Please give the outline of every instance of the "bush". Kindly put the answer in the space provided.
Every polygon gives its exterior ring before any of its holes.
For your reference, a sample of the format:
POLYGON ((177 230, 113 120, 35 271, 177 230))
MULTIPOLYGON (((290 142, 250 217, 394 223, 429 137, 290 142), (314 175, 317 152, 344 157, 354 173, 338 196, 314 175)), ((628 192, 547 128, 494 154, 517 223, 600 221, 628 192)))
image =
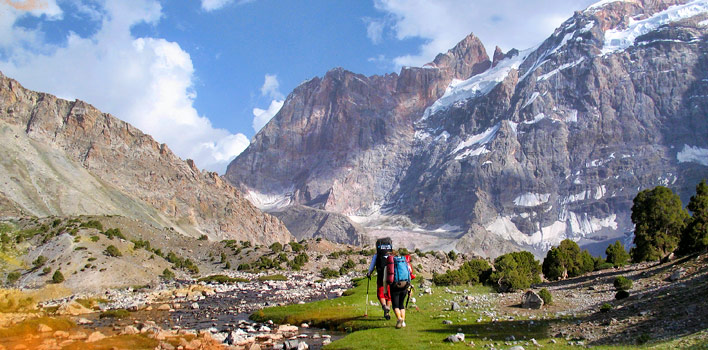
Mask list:
POLYGON ((252 265, 253 269, 264 270, 272 269, 280 267, 279 263, 265 256, 260 256, 252 265))
POLYGON ((65 281, 65 279, 63 275, 60 270, 56 270, 52 277, 52 282, 56 284, 61 283, 65 281))
POLYGON ((275 275, 270 275, 262 276, 258 277, 258 280, 261 281, 287 281, 287 277, 281 274, 277 274, 275 275))
POLYGON ((48 266, 47 267, 43 267, 45 268, 43 269, 41 275, 48 275, 52 270, 52 268, 48 266))
POLYGON ((639 192, 633 201, 631 219, 635 226, 634 248, 631 249, 630 254, 634 262, 651 261, 658 260, 672 252, 676 249, 683 230, 689 217, 681 202, 680 198, 668 188, 662 186, 658 186, 653 189, 639 192))
POLYGON ((550 280, 556 280, 568 277, 575 277, 594 270, 595 265, 595 261, 586 249, 581 251, 577 243, 569 239, 564 239, 558 247, 554 247, 549 250, 543 262, 542 270, 545 277, 550 280))
POLYGON ((608 303, 605 303, 601 305, 600 310, 602 312, 608 312, 613 309, 613 307, 612 305, 608 303))
POLYGON ((105 249, 104 253, 108 256, 113 257, 118 257, 122 256, 122 254, 119 249, 112 245, 110 245, 105 249))
POLYGON ((36 269, 43 266, 46 263, 47 259, 45 256, 41 255, 40 255, 32 262, 34 269, 36 269))
POLYGON ((103 312, 99 315, 99 318, 103 319, 104 318, 123 318, 127 317, 131 314, 128 310, 122 309, 117 309, 113 310, 110 310, 103 312))
POLYGON ((201 278, 198 280, 199 282, 216 283, 220 283, 227 284, 241 282, 249 282, 249 280, 244 278, 232 278, 228 276, 224 275, 212 275, 207 277, 201 278))
POLYGON ((628 291, 624 290, 619 290, 615 295, 615 299, 619 300, 627 298, 631 295, 630 294, 628 291))
POLYGON ((109 229, 104 232, 104 235, 106 235, 108 239, 112 239, 115 237, 117 237, 121 239, 126 240, 126 237, 124 236, 119 228, 111 228, 113 229, 109 229))
POLYGON ((206 241, 208 240, 208 236, 204 234, 203 234, 197 239, 200 241, 206 241))
POLYGON ((457 259, 457 255, 459 255, 453 250, 452 250, 448 252, 447 256, 451 261, 455 261, 457 259))
POLYGON ((247 263, 241 263, 243 264, 239 264, 237 268, 238 271, 243 271, 250 270, 251 268, 251 266, 247 263))
POLYGON ((540 290, 538 294, 544 302, 545 305, 551 305, 553 302, 552 296, 550 292, 545 288, 544 288, 540 290))
POLYGON ((98 242, 100 239, 100 237, 96 235, 92 235, 91 237, 90 235, 90 240, 93 242, 98 242))
POLYGON ((596 266, 595 269, 595 271, 604 270, 614 268, 614 264, 607 262, 605 262, 601 264, 596 266))
POLYGON ((282 244, 278 242, 275 242, 269 246, 272 252, 277 253, 281 252, 283 248, 283 246, 282 244))
POLYGON ((103 226, 99 221, 95 220, 91 220, 91 221, 81 223, 80 227, 85 228, 93 228, 98 230, 101 231, 103 230, 103 226))
POLYGON ((629 279, 623 276, 620 276, 616 277, 613 283, 614 286, 616 290, 621 291, 627 291, 631 289, 633 284, 632 280, 629 279))
POLYGON ((21 276, 20 272, 14 271, 16 272, 10 272, 7 276, 7 282, 10 286, 11 285, 18 281, 21 276))
POLYGON ((605 252, 607 257, 606 262, 611 263, 614 267, 618 267, 626 265, 630 257, 629 253, 625 249, 624 245, 619 241, 615 241, 614 243, 609 245, 605 252))
POLYGON ((140 249, 144 249, 148 251, 151 251, 151 245, 149 241, 140 239, 136 239, 138 240, 133 240, 131 241, 134 245, 133 249, 135 250, 140 249))
POLYGON ((486 260, 480 259, 473 259, 466 262, 457 270, 452 271, 448 270, 445 274, 433 274, 433 282, 437 285, 441 286, 456 285, 473 284, 486 283, 493 270, 490 265, 486 260))
POLYGON ((305 262, 306 264, 309 260, 308 254, 302 253, 300 254, 299 254, 295 257, 289 263, 288 261, 288 266, 294 270, 298 271, 304 266, 305 262))
POLYGON ((514 291, 529 288, 532 284, 536 284, 541 282, 540 274, 542 270, 540 264, 530 252, 523 251, 521 252, 514 252, 505 254, 496 258, 494 263, 495 271, 491 275, 489 279, 495 283, 495 288, 500 292, 514 291))
POLYGON ((323 278, 332 278, 339 277, 339 271, 329 268, 323 268, 320 272, 323 278))
POLYGON ((161 277, 166 280, 172 280, 175 278, 175 274, 170 269, 166 268, 165 268, 162 273, 161 277))
POLYGON ((289 243, 289 244, 291 247, 293 252, 297 253, 302 252, 305 250, 305 246, 299 243, 300 242, 293 242, 295 241, 289 243))

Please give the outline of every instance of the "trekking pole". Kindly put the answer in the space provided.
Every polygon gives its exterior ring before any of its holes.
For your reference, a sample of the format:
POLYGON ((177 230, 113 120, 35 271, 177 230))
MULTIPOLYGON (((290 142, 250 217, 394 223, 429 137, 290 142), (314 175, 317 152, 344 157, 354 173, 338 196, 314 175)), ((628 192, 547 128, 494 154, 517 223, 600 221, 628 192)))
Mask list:
POLYGON ((364 317, 368 317, 368 313, 369 295, 369 290, 370 276, 367 280, 367 284, 366 299, 365 312, 364 317))

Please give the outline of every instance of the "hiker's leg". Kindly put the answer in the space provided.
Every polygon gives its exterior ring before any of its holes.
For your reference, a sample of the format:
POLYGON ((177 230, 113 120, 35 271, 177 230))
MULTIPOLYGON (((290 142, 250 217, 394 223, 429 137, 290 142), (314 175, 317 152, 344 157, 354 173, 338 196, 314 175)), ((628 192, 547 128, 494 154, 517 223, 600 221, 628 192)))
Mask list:
POLYGON ((399 312, 401 316, 401 320, 402 318, 405 322, 406 312, 406 311, 403 307, 399 312))
POLYGON ((394 314, 395 314, 397 319, 400 320, 404 317, 401 312, 401 309, 397 308, 394 307, 394 314))

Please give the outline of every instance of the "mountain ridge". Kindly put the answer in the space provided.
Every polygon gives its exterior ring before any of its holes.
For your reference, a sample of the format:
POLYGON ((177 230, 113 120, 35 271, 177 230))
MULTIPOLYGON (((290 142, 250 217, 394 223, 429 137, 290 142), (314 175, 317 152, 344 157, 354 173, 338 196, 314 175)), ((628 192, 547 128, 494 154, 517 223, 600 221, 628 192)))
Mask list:
MULTIPOLYGON (((365 104, 357 108, 345 107, 349 100, 323 97, 318 103, 286 107, 255 138, 251 146, 231 163, 224 178, 243 188, 250 198, 276 198, 279 206, 302 204, 344 214, 378 233, 399 215, 411 223, 400 227, 400 245, 416 246, 414 234, 436 237, 435 231, 443 227, 457 228, 437 237, 446 240, 441 246, 486 256, 524 247, 540 255, 566 237, 587 245, 619 239, 629 243, 633 226, 629 218, 632 198, 638 189, 671 184, 685 199, 700 178, 706 175, 708 147, 703 136, 708 128, 705 118, 706 104, 699 98, 706 89, 702 72, 706 70, 705 21, 708 10, 702 1, 604 1, 574 14, 540 45, 525 51, 495 52, 493 65, 481 44, 471 46, 486 54, 476 63, 489 62, 488 69, 478 73, 467 64, 471 76, 458 80, 436 68, 450 53, 438 55, 435 62, 420 68, 402 68, 395 91, 414 93, 398 104, 365 104), (362 149, 353 136, 370 133, 381 138, 377 152, 362 149), (332 153, 309 153, 308 143, 324 142, 344 145, 332 153), (308 135, 308 142, 291 141, 286 148, 279 148, 280 137, 285 133, 308 135), (251 179, 274 173, 285 174, 277 188, 251 179), (335 120, 334 127, 302 128, 323 115, 335 120), (301 159, 314 158, 303 173, 290 166, 290 159, 301 159), (365 110, 379 117, 375 126, 359 123, 365 110), (482 237, 497 237, 485 248, 477 241, 482 237), (287 152, 288 162, 277 163, 278 150, 287 152), (299 113, 299 123, 290 123, 289 116, 299 113), (295 181, 289 182, 287 174, 296 174, 295 181)), ((285 105, 327 84, 327 74, 323 80, 311 80, 307 88, 301 86, 288 96, 285 105)), ((336 96, 346 96, 383 87, 343 86, 336 96)), ((468 36, 457 48, 473 41, 468 36)))
POLYGON ((160 144, 128 123, 101 112, 89 104, 79 100, 71 102, 47 94, 30 91, 0 73, 0 118, 4 143, 3 152, 9 152, 1 167, 6 184, 2 195, 20 207, 25 214, 44 216, 52 215, 118 214, 148 222, 159 227, 170 227, 180 233, 193 237, 204 235, 216 240, 231 239, 252 241, 256 243, 288 242, 293 238, 278 218, 262 213, 243 198, 239 191, 223 181, 216 173, 200 171, 191 160, 183 161, 173 154, 165 144, 160 144))

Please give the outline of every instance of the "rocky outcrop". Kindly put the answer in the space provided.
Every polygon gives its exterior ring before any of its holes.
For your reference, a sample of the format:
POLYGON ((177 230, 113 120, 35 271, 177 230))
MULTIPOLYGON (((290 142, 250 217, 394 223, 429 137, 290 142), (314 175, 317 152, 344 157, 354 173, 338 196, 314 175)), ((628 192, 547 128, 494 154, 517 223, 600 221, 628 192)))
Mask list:
POLYGON ((337 69, 300 86, 286 100, 284 109, 258 134, 249 148, 229 166, 226 178, 251 192, 251 198, 279 198, 278 204, 298 203, 348 215, 405 217, 413 223, 407 233, 423 231, 432 233, 452 227, 456 242, 448 247, 492 256, 508 250, 529 249, 539 255, 568 237, 600 254, 613 239, 631 240, 630 210, 633 197, 640 190, 666 184, 687 200, 700 178, 708 177, 708 99, 708 49, 706 45, 708 8, 702 1, 658 0, 604 2, 577 12, 537 47, 522 51, 496 52, 493 67, 477 39, 470 37, 423 68, 404 68, 399 75, 365 77, 337 69))
POLYGON ((368 242, 368 238, 364 233, 364 229, 359 225, 351 221, 347 216, 337 213, 320 210, 305 206, 297 205, 285 208, 281 211, 270 212, 282 221, 288 229, 298 240, 316 238, 323 238, 336 243, 363 245, 368 242))
POLYGON ((162 227, 172 227, 179 232, 194 237, 204 234, 213 239, 234 239, 266 244, 276 241, 287 242, 293 238, 277 218, 263 213, 248 202, 240 192, 224 181, 216 173, 200 171, 191 160, 183 161, 173 154, 165 144, 161 144, 132 126, 81 101, 66 101, 47 94, 30 91, 22 87, 19 83, 0 74, 0 132, 3 142, 1 150, 5 155, 0 167, 3 183, 2 195, 29 214, 40 215, 118 214, 137 219, 162 227))

